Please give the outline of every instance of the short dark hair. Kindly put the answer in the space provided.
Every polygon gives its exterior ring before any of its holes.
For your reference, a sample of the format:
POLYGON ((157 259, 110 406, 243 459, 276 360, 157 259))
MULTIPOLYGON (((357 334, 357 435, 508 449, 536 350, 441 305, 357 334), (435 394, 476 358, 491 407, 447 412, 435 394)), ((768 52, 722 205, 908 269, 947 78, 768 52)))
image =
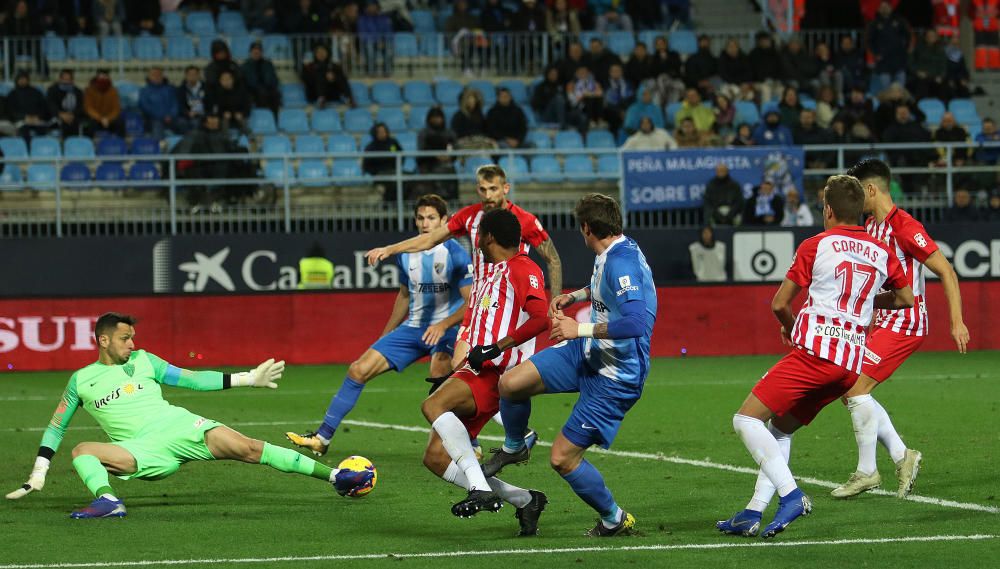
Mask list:
POLYGON ((448 208, 447 203, 443 198, 436 194, 426 194, 419 197, 414 206, 414 215, 422 207, 433 207, 443 219, 448 215, 448 208))
POLYGON ((67 74, 74 78, 75 74, 73 70, 74 69, 69 68, 63 68, 59 73, 60 76, 64 74, 67 74))
POLYGON ((476 173, 477 179, 481 178, 487 181, 491 181, 499 176, 505 183, 507 179, 505 171, 499 166, 495 164, 487 164, 477 168, 476 173))
POLYGON ((95 339, 99 342, 100 335, 110 334, 116 329, 118 324, 123 323, 133 327, 137 320, 133 316, 115 312, 108 312, 99 317, 95 325, 95 339))
POLYGON ((836 219, 843 222, 857 223, 863 212, 865 198, 861 183, 857 178, 851 175, 835 175, 828 178, 823 194, 825 203, 829 205, 836 219))
POLYGON ((885 162, 879 159, 873 158, 867 158, 859 162, 847 170, 847 175, 851 176, 862 182, 872 178, 879 178, 887 190, 891 179, 891 171, 889 165, 885 162))
POLYGON ((200 73, 201 69, 198 66, 194 65, 190 65, 185 68, 185 73, 192 70, 199 71, 200 73))
POLYGON ((600 239, 621 234, 623 225, 621 208, 615 199, 605 195, 596 193, 591 193, 582 197, 575 209, 575 215, 580 226, 586 224, 593 235, 600 239))
POLYGON ((491 235, 499 246, 508 249, 516 248, 520 245, 521 237, 521 226, 516 216, 510 211, 506 209, 494 209, 484 214, 481 219, 479 229, 480 235, 487 234, 491 235))

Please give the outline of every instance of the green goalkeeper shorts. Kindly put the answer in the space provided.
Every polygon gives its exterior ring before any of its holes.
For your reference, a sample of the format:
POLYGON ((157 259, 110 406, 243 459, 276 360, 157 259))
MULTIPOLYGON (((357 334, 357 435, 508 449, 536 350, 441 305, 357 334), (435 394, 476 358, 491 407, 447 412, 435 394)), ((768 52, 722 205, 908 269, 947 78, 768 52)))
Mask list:
POLYGON ((205 435, 209 430, 223 425, 216 421, 204 418, 184 410, 148 425, 133 438, 112 443, 123 448, 132 454, 136 461, 137 469, 134 473, 117 476, 121 479, 159 480, 176 472, 183 463, 194 460, 214 460, 205 440, 205 435))

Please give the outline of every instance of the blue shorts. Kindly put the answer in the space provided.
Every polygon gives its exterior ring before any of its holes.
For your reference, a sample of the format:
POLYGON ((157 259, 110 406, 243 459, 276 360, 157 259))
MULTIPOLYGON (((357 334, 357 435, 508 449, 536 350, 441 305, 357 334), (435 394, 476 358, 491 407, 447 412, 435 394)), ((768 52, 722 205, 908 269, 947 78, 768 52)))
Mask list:
POLYGON ((457 332, 457 327, 449 328, 436 345, 430 346, 421 340, 426 328, 401 325, 378 340, 370 347, 385 357, 391 368, 397 371, 401 371, 420 358, 442 352, 453 355, 457 332))
POLYGON ((562 430, 563 435, 572 443, 584 449, 596 444, 606 449, 610 447, 617 433, 625 414, 641 396, 642 388, 617 382, 600 375, 587 365, 583 351, 584 342, 580 339, 573 339, 550 347, 529 358, 539 373, 548 393, 564 393, 579 392, 580 396, 562 430))

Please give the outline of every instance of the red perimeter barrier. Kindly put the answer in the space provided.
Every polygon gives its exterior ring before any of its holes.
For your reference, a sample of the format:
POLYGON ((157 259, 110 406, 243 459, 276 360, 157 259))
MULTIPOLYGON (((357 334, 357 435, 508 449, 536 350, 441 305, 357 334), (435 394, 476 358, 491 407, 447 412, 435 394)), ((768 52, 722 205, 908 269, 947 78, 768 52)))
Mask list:
MULTIPOLYGON (((378 293, 288 293, 268 295, 169 296, 89 299, 46 299, 0 300, 0 373, 17 370, 63 370, 80 368, 96 360, 96 346, 91 331, 98 314, 111 310, 132 314, 138 318, 136 345, 184 367, 252 366, 269 357, 283 358, 294 364, 346 363, 360 355, 380 335, 393 304, 394 293, 378 293)), ((659 312, 652 342, 652 356, 704 355, 782 354, 777 324, 769 308, 776 284, 741 286, 659 287, 659 312)), ((967 281, 962 284, 966 321, 972 337, 971 349, 1000 349, 1000 330, 989 325, 989 317, 1000 313, 1000 281, 967 281)), ((928 285, 931 334, 923 350, 954 350, 945 300, 939 283, 928 285)))

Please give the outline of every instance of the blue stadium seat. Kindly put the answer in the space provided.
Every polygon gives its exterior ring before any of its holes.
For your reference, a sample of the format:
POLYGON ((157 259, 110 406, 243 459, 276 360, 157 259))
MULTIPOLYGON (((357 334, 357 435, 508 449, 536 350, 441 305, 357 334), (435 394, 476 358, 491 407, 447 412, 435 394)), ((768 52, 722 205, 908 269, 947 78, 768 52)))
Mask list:
POLYGON ((954 114, 957 122, 964 124, 973 122, 977 123, 980 122, 978 113, 974 102, 970 99, 957 98, 951 100, 948 106, 948 110, 954 114))
POLYGON ((215 23, 211 12, 203 11, 193 11, 187 13, 185 20, 185 26, 188 32, 195 35, 204 36, 211 35, 216 33, 215 23))
POLYGON ((30 186, 35 189, 53 189, 58 175, 56 168, 52 163, 33 163, 28 166, 27 171, 27 181, 30 186))
POLYGON ((321 154, 326 151, 324 142, 322 137, 318 135, 304 134, 296 137, 295 144, 295 154, 321 154))
POLYGON ((403 95, 407 103, 414 105, 433 105, 435 102, 432 86, 428 82, 420 80, 410 80, 405 83, 403 87, 403 95))
POLYGON ((355 139, 353 136, 346 134, 333 134, 328 137, 327 148, 329 153, 352 153, 357 151, 357 147, 355 139))
POLYGON ((572 181, 592 181, 596 178, 594 175, 594 166, 590 157, 583 155, 573 155, 567 157, 564 166, 565 175, 572 181))
POLYGON ((816 110, 817 106, 817 102, 812 96, 805 94, 800 94, 799 98, 801 106, 805 109, 816 110))
POLYGON ((164 147, 168 153, 172 151, 177 144, 181 141, 182 137, 178 135, 172 135, 164 137, 164 147))
POLYGON ((82 136, 72 136, 64 139, 64 155, 66 158, 81 159, 89 159, 95 157, 95 150, 93 142, 91 138, 82 136))
POLYGON ((127 151, 126 143, 124 139, 115 135, 110 135, 99 138, 97 142, 96 151, 97 156, 122 156, 126 155, 127 151))
POLYGON ((363 174, 358 160, 345 158, 333 159, 332 170, 332 176, 339 181, 345 179, 353 178, 353 180, 348 180, 343 184, 359 183, 361 178, 363 174))
POLYGON ((132 140, 130 154, 144 156, 160 154, 160 146, 159 141, 153 138, 141 137, 137 137, 132 140))
POLYGON ((483 94, 484 104, 484 113, 488 111, 496 102, 496 87, 493 82, 486 80, 475 80, 468 83, 468 87, 478 89, 483 94))
POLYGON ((356 105, 361 106, 366 106, 371 104, 371 99, 369 95, 369 91, 367 85, 358 81, 350 81, 350 88, 356 105))
POLYGON ((434 15, 431 11, 425 10, 410 10, 411 21, 415 32, 424 33, 433 33, 437 31, 434 19, 434 15))
POLYGON ((465 158, 464 167, 465 172, 470 175, 474 174, 479 167, 493 163, 492 159, 486 156, 470 156, 465 158))
POLYGON ((211 45, 215 39, 223 39, 212 36, 203 36, 198 38, 197 51, 197 57, 201 59, 211 59, 211 45))
POLYGON ((660 36, 666 36, 665 32, 661 30, 645 30, 638 33, 638 41, 645 44, 650 54, 654 52, 655 39, 660 36))
POLYGON ((277 128, 273 113, 268 109, 256 108, 251 111, 248 122, 248 126, 253 134, 260 135, 277 134, 277 128))
POLYGON ((615 136, 610 131, 601 129, 588 131, 586 139, 586 148, 597 149, 616 148, 615 136))
POLYGON ((307 104, 304 87, 301 83, 283 83, 280 87, 282 99, 281 103, 283 107, 292 108, 304 108, 307 104))
POLYGON ((450 126, 453 117, 458 111, 458 105, 447 105, 443 107, 443 111, 446 119, 445 124, 450 126))
POLYGON ((124 123, 126 136, 132 137, 144 135, 144 119, 142 114, 136 110, 125 110, 121 115, 124 123))
POLYGON ((24 158, 28 157, 28 148, 23 138, 19 137, 4 137, 0 139, 0 149, 3 152, 5 159, 9 160, 19 158, 24 158))
POLYGON ((257 39, 245 34, 234 35, 230 36, 229 41, 230 51, 233 58, 239 60, 243 60, 249 57, 249 51, 250 45, 257 39))
POLYGON ((121 104, 123 108, 137 108, 138 104, 140 87, 130 81, 115 82, 115 86, 118 91, 121 104))
POLYGON ((95 174, 95 180, 100 181, 120 181, 125 180, 126 176, 124 169, 120 162, 103 162, 97 168, 95 174))
POLYGON ((760 111, 760 115, 763 116, 767 114, 772 111, 778 111, 779 105, 777 101, 769 101, 761 104, 760 111))
POLYGON ((529 104, 530 100, 524 81, 509 79, 498 82, 497 86, 507 88, 510 92, 515 102, 523 106, 529 104))
POLYGON ((524 181, 530 180, 530 169, 527 160, 522 156, 501 156, 498 163, 501 168, 507 173, 508 179, 524 181))
POLYGON ((127 61, 133 58, 131 44, 128 38, 121 36, 106 36, 101 38, 100 42, 102 59, 106 61, 118 61, 120 60, 127 61))
POLYGON ((405 58, 409 58, 418 57, 420 53, 417 38, 415 34, 402 32, 394 34, 393 39, 393 53, 396 57, 405 58))
POLYGON ((670 48, 682 56, 689 55, 696 53, 698 49, 697 42, 697 38, 694 32, 689 30, 678 29, 670 33, 668 39, 670 48))
POLYGON ((181 36, 168 36, 166 54, 167 58, 174 60, 190 60, 196 58, 196 53, 193 41, 190 37, 185 35, 181 36))
POLYGON ((225 11, 218 14, 218 28, 221 33, 232 36, 237 35, 246 34, 247 30, 243 15, 240 11, 225 11))
POLYGON ((459 82, 452 80, 440 80, 435 83, 435 97, 440 105, 451 106, 458 104, 458 97, 464 87, 459 82))
POLYGON ((554 148, 559 149, 580 149, 584 148, 583 140, 579 132, 575 130, 564 130, 556 133, 554 140, 554 148))
POLYGON ((133 181, 149 181, 162 179, 158 168, 153 162, 145 161, 137 161, 130 167, 128 175, 129 179, 133 181))
POLYGON ((286 60, 291 59, 292 54, 291 45, 288 37, 284 35, 274 34, 269 34, 262 37, 262 45, 264 56, 272 60, 286 60))
POLYGON ((339 113, 335 109, 327 108, 312 111, 311 122, 312 130, 317 132, 324 133, 339 132, 342 128, 339 113))
POLYGON ((302 160, 298 168, 298 181, 303 185, 309 187, 320 187, 330 185, 330 173, 325 162, 319 159, 310 159, 308 160, 302 160))
POLYGON ((617 178, 620 173, 620 160, 618 156, 607 154, 609 155, 602 155, 598 157, 598 173, 601 178, 617 178))
POLYGON ((65 164, 60 173, 60 180, 64 182, 76 183, 90 181, 90 170, 85 164, 77 162, 65 164))
POLYGON ((46 59, 51 62, 61 62, 66 60, 67 56, 67 52, 65 43, 61 37, 47 36, 42 39, 43 52, 46 59))
POLYGON ((554 157, 548 156, 535 156, 531 162, 531 170, 533 179, 546 182, 557 182, 564 180, 559 163, 554 157))
POLYGON ((552 148, 552 139, 548 132, 541 130, 532 130, 527 133, 526 141, 531 143, 536 149, 548 149, 552 148))
POLYGON ((666 111, 665 115, 666 125, 668 128, 672 128, 676 126, 675 121, 676 115, 682 107, 682 102, 674 102, 666 105, 666 111))
POLYGON ((754 125, 760 121, 760 114, 756 104, 751 101, 737 101, 734 103, 735 111, 735 116, 734 121, 737 126, 744 123, 750 125, 754 125))
POLYGON ((635 35, 631 32, 620 31, 609 33, 607 39, 607 46, 610 51, 619 55, 624 60, 633 50, 635 46, 635 35))
POLYGON ((368 133, 374 123, 368 110, 363 108, 353 108, 346 111, 344 117, 344 127, 346 131, 353 133, 368 133))
POLYGON ((271 182, 277 184, 283 184, 286 178, 290 181, 294 181, 294 173, 292 165, 290 161, 286 163, 282 160, 269 160, 264 167, 264 176, 271 182))
POLYGON ((397 140, 403 150, 412 151, 417 150, 417 133, 413 131, 401 131, 392 134, 397 140))
POLYGON ((534 112, 528 104, 521 106, 521 109, 525 115, 527 121, 527 125, 529 129, 533 129, 538 127, 538 123, 534 114, 534 112))
POLYGON ((261 153, 267 156, 281 156, 285 154, 291 154, 292 148, 289 138, 281 134, 276 135, 267 135, 262 138, 261 149, 261 153))
MULTIPOLYGON (((19 165, 8 161, 2 173, 0 173, 0 184, 16 184, 23 181, 22 169, 19 165)), ((21 189, 20 187, 16 188, 7 188, 0 190, 1 191, 15 191, 21 189)))
POLYGON ((136 59, 143 61, 158 61, 164 59, 164 51, 162 42, 159 37, 141 36, 134 39, 133 49, 136 59))
POLYGON ((938 125, 945 110, 945 105, 940 99, 934 98, 925 98, 918 101, 917 106, 924 114, 926 123, 932 125, 938 125))
POLYGON ((68 43, 68 55, 70 59, 80 61, 97 61, 100 59, 97 42, 96 38, 88 36, 79 36, 69 38, 68 43))
POLYGON ((424 106, 413 106, 410 110, 407 121, 407 124, 410 129, 419 130, 426 126, 426 117, 430 107, 424 106))
POLYGON ((443 57, 450 49, 445 47, 446 38, 444 34, 434 33, 421 33, 417 35, 417 40, 420 47, 420 54, 426 57, 443 57))
POLYGON ((399 85, 393 81, 376 81, 371 87, 371 92, 372 100, 377 104, 381 106, 401 106, 403 102, 400 92, 399 85))
POLYGON ((160 22, 164 29, 164 35, 169 36, 178 36, 183 34, 183 21, 179 12, 163 12, 160 16, 160 22))
POLYGON ((12 91, 14 86, 12 82, 0 82, 0 96, 5 97, 12 91))
POLYGON ((306 113, 303 109, 280 109, 278 115, 278 125, 281 131, 286 133, 299 134, 310 132, 309 122, 306 113))
POLYGON ((380 107, 376 116, 376 121, 385 123, 391 132, 402 131, 407 128, 406 118, 401 108, 395 107, 380 107))
POLYGON ((58 138, 50 136, 41 136, 31 138, 30 151, 32 158, 55 158, 61 156, 61 146, 58 138))

